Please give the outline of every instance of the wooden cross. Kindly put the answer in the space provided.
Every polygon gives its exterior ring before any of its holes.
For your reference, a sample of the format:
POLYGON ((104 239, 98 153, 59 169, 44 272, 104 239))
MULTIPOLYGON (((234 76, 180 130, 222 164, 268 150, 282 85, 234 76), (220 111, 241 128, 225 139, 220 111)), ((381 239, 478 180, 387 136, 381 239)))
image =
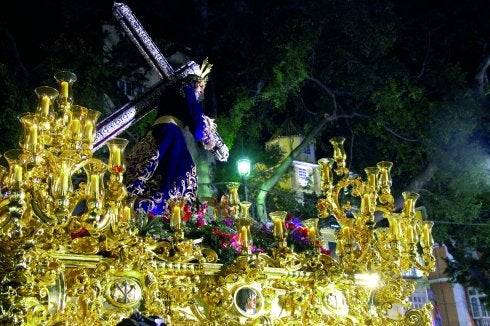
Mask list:
POLYGON ((170 65, 149 36, 127 5, 115 2, 113 6, 113 14, 147 61, 159 75, 162 80, 147 91, 116 110, 97 124, 97 131, 94 143, 93 151, 95 151, 105 144, 106 141, 116 136, 141 119, 155 108, 156 102, 171 81, 182 78, 193 72, 196 65, 195 61, 190 61, 175 71, 170 65))

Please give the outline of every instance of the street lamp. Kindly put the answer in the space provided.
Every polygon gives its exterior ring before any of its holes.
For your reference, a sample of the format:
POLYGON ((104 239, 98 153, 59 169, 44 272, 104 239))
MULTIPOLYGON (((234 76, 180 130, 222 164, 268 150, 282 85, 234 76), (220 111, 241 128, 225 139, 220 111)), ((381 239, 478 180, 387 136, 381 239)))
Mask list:
POLYGON ((248 194, 246 182, 246 178, 250 175, 251 164, 249 159, 244 158, 237 161, 238 172, 239 174, 242 178, 244 184, 245 200, 246 201, 248 201, 248 194))

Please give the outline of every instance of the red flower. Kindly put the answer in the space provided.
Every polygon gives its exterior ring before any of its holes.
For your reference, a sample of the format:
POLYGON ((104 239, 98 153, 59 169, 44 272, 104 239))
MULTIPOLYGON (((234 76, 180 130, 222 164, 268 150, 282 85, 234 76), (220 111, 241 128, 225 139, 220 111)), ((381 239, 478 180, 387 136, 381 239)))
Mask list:
POLYGON ((286 217, 286 221, 289 221, 293 219, 293 215, 291 214, 287 214, 286 217))
POLYGON ((123 171, 123 170, 122 166, 116 165, 114 167, 113 165, 113 170, 118 173, 122 173, 123 171))
POLYGON ((302 236, 307 236, 308 234, 308 229, 303 227, 299 227, 298 229, 298 233, 302 236))
POLYGON ((154 213, 149 213, 148 215, 149 219, 153 219, 155 215, 154 213))
POLYGON ((286 222, 286 224, 285 222, 286 226, 289 230, 293 230, 295 229, 295 225, 294 223, 286 222))
POLYGON ((88 230, 86 228, 82 227, 79 231, 73 232, 71 232, 71 238, 72 240, 80 237, 89 236, 90 234, 88 230))
POLYGON ((332 252, 324 247, 322 245, 320 248, 321 253, 327 255, 332 255, 332 252))
POLYGON ((185 222, 189 220, 192 216, 192 212, 191 207, 190 205, 185 205, 183 208, 184 214, 182 218, 183 221, 185 222))
POLYGON ((207 224, 205 219, 201 217, 199 217, 196 221, 196 225, 197 227, 201 227, 207 224))

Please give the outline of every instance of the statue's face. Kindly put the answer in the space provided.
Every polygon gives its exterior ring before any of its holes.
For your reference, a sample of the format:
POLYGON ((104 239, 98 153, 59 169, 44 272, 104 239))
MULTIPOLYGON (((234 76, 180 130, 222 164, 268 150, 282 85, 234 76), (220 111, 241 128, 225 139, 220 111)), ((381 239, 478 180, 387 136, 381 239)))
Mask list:
POLYGON ((196 100, 197 98, 198 100, 203 93, 205 88, 205 84, 204 81, 198 81, 194 83, 194 91, 196 96, 196 100))
POLYGON ((255 309, 256 307, 256 295, 251 295, 247 300, 247 309, 255 309))

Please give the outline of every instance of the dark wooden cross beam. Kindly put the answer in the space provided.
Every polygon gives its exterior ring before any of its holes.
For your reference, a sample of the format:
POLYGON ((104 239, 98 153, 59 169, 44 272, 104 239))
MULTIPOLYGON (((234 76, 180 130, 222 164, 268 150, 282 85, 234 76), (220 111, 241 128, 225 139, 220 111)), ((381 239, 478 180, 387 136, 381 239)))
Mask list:
POLYGON ((147 61, 159 75, 162 80, 146 92, 137 97, 112 113, 97 124, 97 132, 95 137, 93 150, 95 151, 104 145, 106 141, 118 135, 135 123, 141 119, 155 108, 156 102, 170 82, 177 79, 183 78, 194 71, 193 68, 197 65, 194 61, 190 61, 176 71, 170 65, 149 36, 138 20, 127 5, 120 3, 114 3, 113 8, 113 14, 147 61))

